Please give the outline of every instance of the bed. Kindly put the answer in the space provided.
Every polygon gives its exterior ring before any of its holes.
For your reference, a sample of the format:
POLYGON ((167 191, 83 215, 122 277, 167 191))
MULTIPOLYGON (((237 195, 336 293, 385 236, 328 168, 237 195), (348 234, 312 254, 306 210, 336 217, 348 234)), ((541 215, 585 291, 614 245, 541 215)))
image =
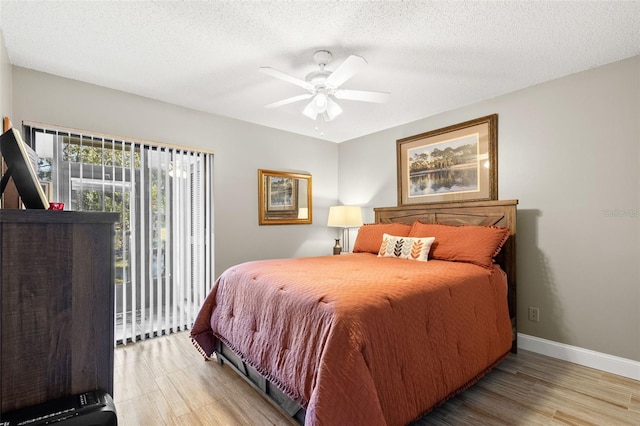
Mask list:
POLYGON ((298 422, 307 425, 400 425, 409 423, 473 384, 517 347, 515 313, 516 290, 515 263, 516 200, 401 206, 375 209, 375 224, 363 226, 359 231, 352 254, 291 259, 278 259, 247 262, 230 268, 219 277, 202 306, 191 331, 191 338, 197 349, 208 359, 214 358, 230 366, 298 422))

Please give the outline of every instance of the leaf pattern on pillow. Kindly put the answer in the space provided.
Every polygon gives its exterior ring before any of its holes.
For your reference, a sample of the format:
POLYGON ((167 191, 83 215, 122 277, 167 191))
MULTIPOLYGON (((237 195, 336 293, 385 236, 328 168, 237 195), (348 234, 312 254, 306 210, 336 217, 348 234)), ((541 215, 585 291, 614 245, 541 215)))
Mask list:
POLYGON ((393 256, 399 257, 403 255, 403 249, 404 241, 405 240, 401 239, 396 242, 393 253, 395 255, 393 256))
POLYGON ((412 259, 417 259, 421 256, 423 248, 423 242, 421 241, 414 241, 411 247, 410 255, 412 259))
POLYGON ((405 258, 409 258, 411 254, 412 250, 412 242, 410 241, 403 241, 402 254, 400 257, 405 258))
POLYGON ((378 256, 384 256, 386 253, 387 249, 388 239, 383 239, 382 244, 378 253, 378 256))

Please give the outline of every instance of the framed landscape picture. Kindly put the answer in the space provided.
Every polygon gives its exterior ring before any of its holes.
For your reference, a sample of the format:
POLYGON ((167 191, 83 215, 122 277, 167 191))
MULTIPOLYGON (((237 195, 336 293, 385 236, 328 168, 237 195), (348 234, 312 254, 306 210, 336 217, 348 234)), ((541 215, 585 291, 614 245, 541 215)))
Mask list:
POLYGON ((498 198, 497 189, 497 114, 487 116, 417 135, 397 140, 398 205, 443 202, 494 200, 498 198))
POLYGON ((266 198, 267 206, 266 210, 269 212, 293 212, 297 217, 297 199, 298 195, 297 188, 297 180, 291 177, 268 175, 267 178, 266 188, 267 194, 266 198))

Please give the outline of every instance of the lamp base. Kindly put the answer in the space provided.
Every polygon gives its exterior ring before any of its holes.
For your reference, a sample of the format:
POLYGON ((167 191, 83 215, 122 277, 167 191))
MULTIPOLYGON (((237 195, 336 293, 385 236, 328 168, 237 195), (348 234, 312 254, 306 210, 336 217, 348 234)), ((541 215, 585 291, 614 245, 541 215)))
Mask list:
POLYGON ((349 229, 346 227, 344 227, 343 230, 343 240, 342 238, 343 244, 342 251, 346 253, 348 253, 350 248, 349 239, 349 229))

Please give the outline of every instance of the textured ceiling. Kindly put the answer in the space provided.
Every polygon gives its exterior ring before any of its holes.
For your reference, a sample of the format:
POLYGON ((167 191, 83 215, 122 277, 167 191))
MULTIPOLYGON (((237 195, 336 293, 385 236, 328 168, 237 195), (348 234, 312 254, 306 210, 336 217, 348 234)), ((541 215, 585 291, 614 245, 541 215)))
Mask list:
POLYGON ((352 53, 366 58, 368 66, 344 84, 342 88, 391 92, 391 100, 384 104, 340 100, 344 113, 324 126, 324 139, 340 142, 614 61, 640 54, 640 2, 572 1, 568 2, 386 1, 49 1, 0 1, 0 25, 11 64, 116 89, 175 104, 309 136, 319 137, 313 121, 301 114, 306 101, 266 110, 263 105, 304 93, 304 89, 258 72, 259 67, 268 66, 302 79, 316 68, 312 54, 319 49, 329 49, 335 58, 326 68, 333 69, 352 53))

